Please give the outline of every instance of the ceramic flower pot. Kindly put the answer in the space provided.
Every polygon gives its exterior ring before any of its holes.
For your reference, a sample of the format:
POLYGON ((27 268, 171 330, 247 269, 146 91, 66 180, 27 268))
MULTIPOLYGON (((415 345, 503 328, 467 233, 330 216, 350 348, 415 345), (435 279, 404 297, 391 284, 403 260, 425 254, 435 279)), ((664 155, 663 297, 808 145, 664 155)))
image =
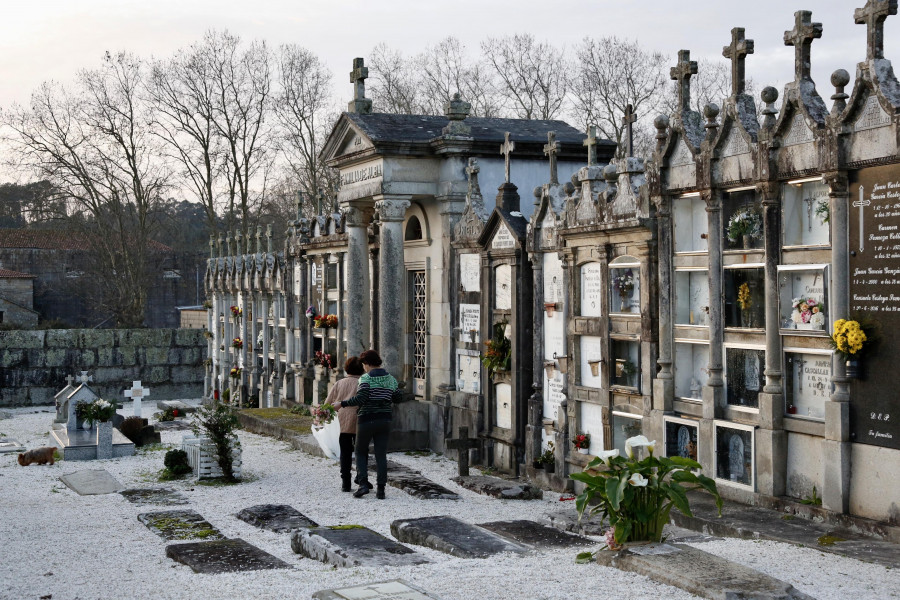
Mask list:
POLYGON ((577 451, 579 454, 583 454, 585 455, 589 454, 589 448, 578 448, 577 451))
POLYGON ((742 237, 742 244, 744 249, 751 249, 752 242, 751 240, 751 236, 748 234, 744 234, 742 237))

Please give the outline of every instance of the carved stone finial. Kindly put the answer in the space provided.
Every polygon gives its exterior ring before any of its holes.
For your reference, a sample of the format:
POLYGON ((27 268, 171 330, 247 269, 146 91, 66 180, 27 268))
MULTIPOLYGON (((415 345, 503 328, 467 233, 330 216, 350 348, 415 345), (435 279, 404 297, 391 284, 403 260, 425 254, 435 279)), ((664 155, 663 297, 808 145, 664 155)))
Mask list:
POLYGON ((533 195, 535 199, 534 205, 539 207, 543 194, 543 190, 541 186, 536 186, 533 190, 533 195))
POLYGON ((660 151, 665 143, 666 139, 668 138, 667 131, 670 122, 668 116, 661 114, 654 119, 654 126, 657 130, 656 138, 657 142, 657 151, 660 151))
POLYGON ((232 235, 230 231, 226 233, 226 244, 227 256, 231 256, 233 255, 232 246, 232 235))
POLYGON ((811 79, 811 44, 814 39, 821 38, 823 29, 822 24, 811 22, 811 11, 800 11, 794 12, 795 22, 794 30, 784 32, 784 43, 788 46, 795 46, 795 81, 811 79))
POLYGON ((510 175, 511 168, 510 161, 510 154, 515 150, 515 142, 510 140, 510 132, 506 131, 504 138, 504 143, 500 147, 500 153, 505 156, 505 182, 509 184, 511 180, 510 175))
POLYGON ((609 164, 604 167, 602 174, 607 183, 611 183, 613 184, 617 181, 618 173, 616 165, 612 164, 609 164))
POLYGON ((224 242, 224 234, 220 233, 217 240, 217 254, 219 258, 224 256, 223 252, 224 242))
POLYGON ((215 235, 210 235, 209 248, 210 246, 210 258, 216 258, 216 239, 215 235))
POLYGON ((867 60, 880 59, 884 58, 883 53, 884 48, 883 25, 887 17, 898 13, 898 0, 868 0, 865 6, 854 11, 854 19, 856 24, 863 24, 867 26, 867 60))
POLYGON ((678 55, 678 64, 670 69, 670 78, 679 82, 678 89, 678 110, 683 113, 690 111, 690 77, 698 72, 697 62, 690 60, 690 50, 679 50, 678 55))
POLYGON ((242 255, 244 254, 243 250, 242 237, 241 229, 237 229, 234 234, 235 246, 235 253, 238 255, 242 255))
POLYGON ((835 94, 830 97, 835 101, 832 110, 832 115, 837 115, 843 112, 846 107, 846 101, 850 96, 844 92, 845 87, 850 81, 850 75, 846 70, 842 69, 835 70, 831 77, 831 82, 835 89, 835 94))
POLYGON ((370 114, 372 111, 372 100, 365 97, 365 86, 364 82, 368 75, 368 68, 364 66, 364 58, 354 58, 353 63, 353 69, 350 73, 350 82, 354 84, 354 99, 348 104, 348 112, 362 114, 370 114))
POLYGON ((763 128, 770 129, 774 127, 776 121, 775 116, 778 112, 774 105, 778 98, 779 94, 778 90, 771 86, 767 86, 761 92, 760 96, 766 107, 761 111, 763 116, 763 128))
POLYGON ((445 135, 468 136, 471 132, 471 128, 464 121, 471 111, 471 104, 462 100, 461 96, 458 92, 454 94, 453 99, 444 104, 444 114, 449 120, 448 125, 443 128, 442 133, 445 135))
POLYGON ((714 103, 707 103, 703 110, 704 115, 707 121, 704 127, 706 128, 709 136, 715 135, 715 131, 719 125, 716 120, 720 112, 720 109, 718 105, 714 103))
POLYGON ((594 166, 597 161, 597 151, 596 147, 598 139, 597 138, 597 129, 596 125, 589 125, 587 133, 587 139, 584 140, 583 145, 588 148, 588 166, 594 166))
POLYGON ((298 224, 302 217, 302 208, 304 197, 303 199, 303 194, 301 190, 297 190, 296 218, 298 224))
POLYGON ((258 254, 262 252, 262 226, 258 224, 256 234, 256 253, 258 254))
POLYGON ((626 157, 633 157, 633 125, 636 121, 637 117, 634 111, 632 104, 628 104, 626 107, 623 118, 623 123, 625 130, 626 152, 626 157))
POLYGON ((550 131, 547 135, 548 143, 543 148, 544 154, 550 158, 550 184, 554 185, 558 183, 557 156, 559 149, 559 145, 555 138, 555 131, 550 131))
POLYGON ((272 225, 268 224, 266 227, 267 249, 267 252, 271 254, 273 246, 272 247, 273 236, 272 225))
POLYGON ((731 60, 732 82, 732 97, 737 97, 745 92, 745 60, 747 55, 754 53, 754 41, 745 39, 745 29, 736 27, 731 30, 732 37, 732 41, 730 45, 723 48, 723 56, 731 60))

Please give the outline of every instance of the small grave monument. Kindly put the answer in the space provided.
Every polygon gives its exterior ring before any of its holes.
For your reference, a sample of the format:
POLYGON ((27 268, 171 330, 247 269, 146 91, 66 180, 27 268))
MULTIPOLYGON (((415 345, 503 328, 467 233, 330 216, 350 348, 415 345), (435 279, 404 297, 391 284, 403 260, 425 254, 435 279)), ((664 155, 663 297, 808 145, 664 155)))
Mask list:
POLYGON ((316 600, 356 600, 360 599, 375 600, 436 600, 436 597, 428 594, 424 591, 402 580, 392 580, 383 582, 369 583, 345 588, 322 590, 314 593, 312 597, 316 600))
POLYGON ((150 392, 149 388, 142 387, 141 380, 133 381, 132 387, 128 390, 124 390, 124 396, 132 399, 134 404, 134 416, 142 417, 141 410, 142 412, 142 398, 149 396, 150 392))
POLYGON ((456 449, 458 452, 458 476, 469 476, 469 450, 479 446, 479 440, 476 438, 469 438, 468 433, 468 427, 459 427, 459 438, 447 440, 445 443, 446 448, 451 449, 456 449))

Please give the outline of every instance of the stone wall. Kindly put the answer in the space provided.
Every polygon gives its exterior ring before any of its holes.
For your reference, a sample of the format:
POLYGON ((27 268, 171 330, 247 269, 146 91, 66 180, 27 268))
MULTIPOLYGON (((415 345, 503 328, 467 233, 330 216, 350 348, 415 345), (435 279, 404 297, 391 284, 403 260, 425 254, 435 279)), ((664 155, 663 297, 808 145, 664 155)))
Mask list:
POLYGON ((136 379, 151 389, 149 400, 201 397, 203 392, 204 361, 207 353, 207 344, 201 329, 151 329, 97 330, 72 329, 28 331, 24 330, 0 331, 0 407, 52 404, 54 395, 66 385, 65 377, 86 369, 93 378, 92 387, 101 397, 123 399, 123 391, 136 379))

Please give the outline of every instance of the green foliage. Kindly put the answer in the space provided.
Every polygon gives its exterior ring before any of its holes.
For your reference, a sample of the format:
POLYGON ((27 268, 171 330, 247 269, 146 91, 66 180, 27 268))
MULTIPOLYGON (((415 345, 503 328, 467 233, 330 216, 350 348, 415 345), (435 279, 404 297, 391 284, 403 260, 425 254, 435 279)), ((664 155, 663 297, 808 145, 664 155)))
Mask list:
POLYGON ((555 453, 554 455, 555 446, 554 442, 550 441, 549 440, 547 449, 538 457, 537 462, 544 464, 555 464, 555 453))
POLYGON ((236 413, 232 407, 223 403, 214 403, 201 406, 195 415, 193 430, 198 435, 208 437, 215 446, 219 465, 226 480, 234 480, 232 446, 237 443, 233 433, 239 426, 239 421, 236 413))
POLYGON ((492 338, 485 343, 486 349, 485 353, 480 358, 481 362, 488 371, 488 377, 492 376, 495 371, 502 370, 508 370, 510 366, 511 350, 511 340, 505 336, 505 329, 509 322, 504 320, 493 325, 493 333, 492 338))
POLYGON ((168 450, 164 458, 164 463, 166 470, 174 476, 177 477, 191 472, 191 468, 188 462, 188 457, 185 451, 178 449, 168 450))
POLYGON ((291 413, 303 416, 311 416, 310 410, 308 406, 300 404, 293 406, 290 410, 291 413))
POLYGON ((801 504, 815 506, 822 506, 822 499, 817 494, 817 489, 815 485, 813 485, 811 496, 810 496, 799 501, 801 504))
POLYGON ((176 417, 175 416, 175 410, 171 407, 166 407, 162 412, 156 413, 155 418, 156 416, 157 421, 161 422, 174 421, 176 417))
POLYGON ((686 492, 701 488, 713 495, 720 514, 722 503, 714 481, 698 473, 702 466, 692 459, 680 457, 653 457, 653 443, 641 437, 628 439, 626 446, 631 452, 631 441, 642 439, 643 443, 635 441, 634 446, 648 446, 648 455, 640 461, 634 452, 630 458, 620 457, 616 451, 606 452, 591 461, 583 472, 571 474, 571 478, 584 484, 586 489, 576 498, 576 508, 581 519, 586 511, 591 515, 598 513, 609 521, 614 533, 612 540, 608 534, 608 547, 614 549, 629 541, 641 541, 660 542, 663 528, 669 520, 669 514, 673 507, 692 517, 686 492))
POLYGON ((144 426, 142 417, 132 416, 123 420, 123 421, 118 428, 121 433, 133 443, 137 446, 142 446, 142 437, 141 433, 144 426))

